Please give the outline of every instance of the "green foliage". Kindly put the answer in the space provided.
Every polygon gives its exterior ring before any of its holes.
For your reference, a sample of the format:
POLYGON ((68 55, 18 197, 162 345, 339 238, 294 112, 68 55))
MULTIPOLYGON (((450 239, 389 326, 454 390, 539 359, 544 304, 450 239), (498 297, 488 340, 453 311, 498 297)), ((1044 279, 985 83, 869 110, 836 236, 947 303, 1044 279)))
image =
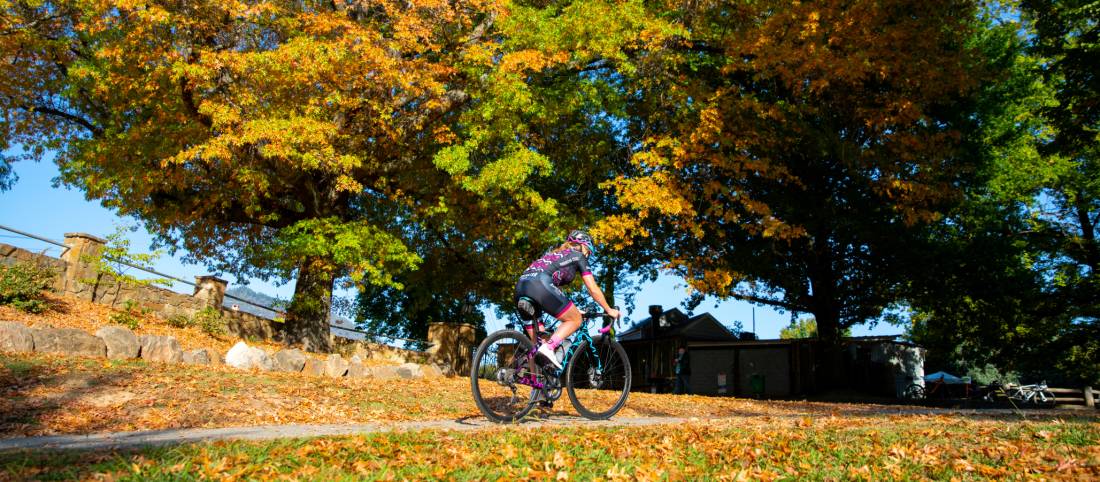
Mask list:
POLYGON ((192 320, 192 325, 198 326, 203 332, 215 338, 221 338, 227 334, 226 323, 220 309, 207 306, 195 314, 192 320))
POLYGON ((122 287, 145 286, 158 284, 163 285, 170 285, 171 280, 163 278, 142 279, 131 273, 136 269, 132 266, 148 266, 156 262, 163 253, 158 250, 148 253, 138 253, 131 251, 130 242, 126 235, 127 232, 135 231, 138 227, 119 224, 115 226, 115 231, 108 236, 102 252, 99 256, 84 256, 81 261, 94 267, 97 277, 81 280, 84 283, 95 286, 101 283, 105 279, 111 281, 118 294, 122 287))
POLYGON ((809 318, 801 318, 796 321, 792 321, 790 325, 780 330, 780 339, 804 339, 817 337, 817 328, 816 321, 811 317, 809 318))
POLYGON ((167 321, 170 326, 181 328, 189 328, 196 327, 208 335, 215 338, 220 338, 226 335, 226 322, 221 310, 214 307, 208 306, 190 316, 182 314, 178 314, 171 317, 167 321))
POLYGON ((1087 54, 1074 46, 1088 37, 1071 38, 1085 21, 1084 11, 1069 7, 1075 2, 1023 2, 1022 24, 1004 20, 1016 15, 994 14, 988 26, 977 34, 972 43, 984 52, 1000 81, 983 86, 974 110, 975 130, 966 136, 967 150, 982 159, 964 203, 933 231, 921 251, 938 261, 936 271, 912 271, 913 340, 929 348, 928 368, 962 371, 991 364, 1028 380, 1046 379, 1053 384, 1076 386, 1096 383, 1100 352, 1093 346, 1100 314, 1100 293, 1097 275, 1096 219, 1100 219, 1097 153, 1070 135, 1089 126, 1089 83, 1079 78, 1080 59, 1068 58, 1087 54), (1070 106, 1078 106, 1080 116, 1070 115, 1070 106))
POLYGON ((974 383, 981 385, 987 385, 995 381, 999 381, 1003 384, 1018 384, 1021 382, 1018 374, 1011 372, 1003 372, 995 366, 991 364, 986 364, 983 366, 972 366, 960 371, 971 378, 974 383))
POLYGON ((120 308, 109 315, 110 322, 124 326, 132 330, 139 328, 142 317, 147 316, 151 310, 140 306, 133 300, 128 299, 123 302, 120 308))
POLYGON ((50 288, 56 275, 53 271, 45 267, 28 263, 16 263, 9 265, 0 265, 0 305, 8 305, 29 313, 41 313, 49 307, 42 295, 42 291, 50 288))
MULTIPOLYGON (((481 323, 480 307, 509 309, 516 273, 573 227, 593 227, 597 239, 618 249, 600 252, 599 276, 608 293, 630 301, 629 288, 667 269, 704 293, 768 304, 793 313, 812 313, 825 340, 906 302, 912 310, 913 336, 944 362, 993 363, 1011 370, 1057 369, 1083 381, 1100 360, 1100 349, 1086 343, 1100 318, 1100 174, 1097 3, 1083 0, 992 3, 968 1, 668 2, 621 1, 388 3, 370 6, 276 1, 259 6, 209 1, 145 4, 48 1, 0 4, 10 28, 0 34, 1 84, 0 189, 12 181, 11 161, 56 152, 63 182, 152 227, 160 245, 188 250, 190 259, 239 276, 298 280, 286 323, 290 337, 325 341, 335 282, 361 287, 356 319, 372 331, 420 338, 431 320, 481 323), (27 155, 8 155, 19 144, 27 155)), ((114 234, 92 282, 141 283, 122 263, 147 264, 155 259, 132 254, 121 232, 114 234)))
MULTIPOLYGON (((324 259, 328 270, 348 270, 351 283, 361 282, 376 285, 392 285, 399 290, 402 286, 394 281, 393 274, 416 268, 421 260, 417 255, 406 248, 399 238, 374 225, 364 222, 344 222, 334 217, 304 220, 282 230, 272 245, 279 251, 297 253, 308 258, 324 259)), ((289 271, 295 268, 294 264, 285 264, 283 268, 289 271)), ((293 257, 285 261, 293 263, 293 257)), ((306 300, 295 300, 300 303, 306 300)))
POLYGON ((184 314, 177 314, 168 318, 166 321, 168 325, 177 328, 187 328, 191 327, 195 325, 194 319, 191 317, 184 314))
MULTIPOLYGON (((6 155, 0 153, 0 191, 4 191, 10 189, 12 185, 16 182, 18 178, 13 169, 12 161, 8 159, 6 155)), ((0 144, 0 149, 7 151, 7 146, 0 144)))
MULTIPOLYGON (((794 320, 792 320, 791 324, 780 330, 780 339, 805 339, 816 338, 818 337, 816 320, 812 317, 807 317, 794 320)), ((851 337, 851 329, 848 328, 841 332, 841 337, 851 337)))

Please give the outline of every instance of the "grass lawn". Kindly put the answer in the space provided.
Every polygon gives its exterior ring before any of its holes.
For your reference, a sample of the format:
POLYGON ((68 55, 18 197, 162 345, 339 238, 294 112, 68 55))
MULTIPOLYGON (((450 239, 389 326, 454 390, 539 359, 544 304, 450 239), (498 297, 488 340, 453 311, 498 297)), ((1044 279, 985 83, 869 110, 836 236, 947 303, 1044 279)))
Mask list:
POLYGON ((977 420, 958 417, 884 415, 790 419, 752 418, 645 427, 537 429, 510 427, 472 432, 418 431, 350 437, 284 440, 273 442, 220 442, 120 453, 0 453, 0 478, 140 480, 237 479, 415 479, 504 480, 526 479, 627 480, 811 480, 958 479, 962 480, 1019 478, 1096 480, 1100 475, 1100 426, 1093 420, 977 420))

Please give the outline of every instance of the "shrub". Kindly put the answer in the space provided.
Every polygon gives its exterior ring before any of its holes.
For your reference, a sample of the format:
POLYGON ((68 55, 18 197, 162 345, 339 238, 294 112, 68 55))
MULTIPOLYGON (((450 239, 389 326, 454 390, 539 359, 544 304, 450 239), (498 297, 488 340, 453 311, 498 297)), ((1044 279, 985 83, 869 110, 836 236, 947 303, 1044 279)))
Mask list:
POLYGON ((35 313, 41 313, 47 309, 48 305, 42 295, 42 291, 48 289, 51 285, 55 275, 49 268, 27 263, 19 263, 11 265, 0 266, 0 304, 9 305, 26 312, 35 313))
POLYGON ((114 292, 116 300, 123 287, 130 287, 156 285, 171 286, 171 280, 166 278, 142 279, 128 273, 136 266, 150 266, 158 260, 162 253, 158 251, 146 254, 130 252, 130 242, 126 237, 127 232, 136 230, 137 226, 117 225, 115 233, 107 236, 107 242, 99 256, 84 255, 80 258, 82 262, 87 264, 95 270, 96 276, 79 280, 94 289, 98 289, 103 281, 113 281, 114 292))
POLYGON ((967 376, 971 377, 973 382, 980 385, 987 385, 994 381, 998 381, 1002 383, 1019 383, 1019 375, 1010 371, 1003 372, 995 366, 991 364, 987 364, 984 366, 970 366, 966 371, 967 376))
POLYGON ((132 330, 136 329, 140 326, 141 318, 149 313, 149 309, 140 308, 136 302, 128 299, 123 302, 120 310, 111 314, 109 318, 112 323, 122 325, 132 330))
POLYGON ((178 328, 187 328, 195 326, 195 321, 192 317, 182 314, 178 314, 168 318, 167 322, 170 326, 178 328))
POLYGON ((215 308, 209 306, 195 314, 192 320, 193 325, 199 326, 203 332, 213 337, 218 338, 226 334, 225 323, 221 311, 215 308))

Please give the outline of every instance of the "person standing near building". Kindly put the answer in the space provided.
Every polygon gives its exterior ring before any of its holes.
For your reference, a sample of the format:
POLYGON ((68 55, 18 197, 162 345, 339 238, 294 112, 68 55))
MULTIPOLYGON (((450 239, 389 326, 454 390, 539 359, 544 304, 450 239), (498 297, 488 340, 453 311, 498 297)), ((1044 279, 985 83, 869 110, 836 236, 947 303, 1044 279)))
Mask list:
POLYGON ((691 368, 689 355, 685 347, 681 346, 678 350, 674 369, 676 377, 675 387, 673 393, 676 394, 691 394, 690 381, 691 368))

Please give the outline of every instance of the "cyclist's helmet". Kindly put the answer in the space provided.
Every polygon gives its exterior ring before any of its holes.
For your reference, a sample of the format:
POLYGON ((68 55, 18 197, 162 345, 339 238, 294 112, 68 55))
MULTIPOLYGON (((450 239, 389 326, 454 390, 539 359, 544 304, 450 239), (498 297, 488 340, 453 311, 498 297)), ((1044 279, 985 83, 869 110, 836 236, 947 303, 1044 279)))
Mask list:
POLYGON ((573 230, 568 235, 566 241, 583 245, 587 247, 591 253, 595 253, 595 249, 593 241, 590 235, 584 231, 580 230, 573 230))

